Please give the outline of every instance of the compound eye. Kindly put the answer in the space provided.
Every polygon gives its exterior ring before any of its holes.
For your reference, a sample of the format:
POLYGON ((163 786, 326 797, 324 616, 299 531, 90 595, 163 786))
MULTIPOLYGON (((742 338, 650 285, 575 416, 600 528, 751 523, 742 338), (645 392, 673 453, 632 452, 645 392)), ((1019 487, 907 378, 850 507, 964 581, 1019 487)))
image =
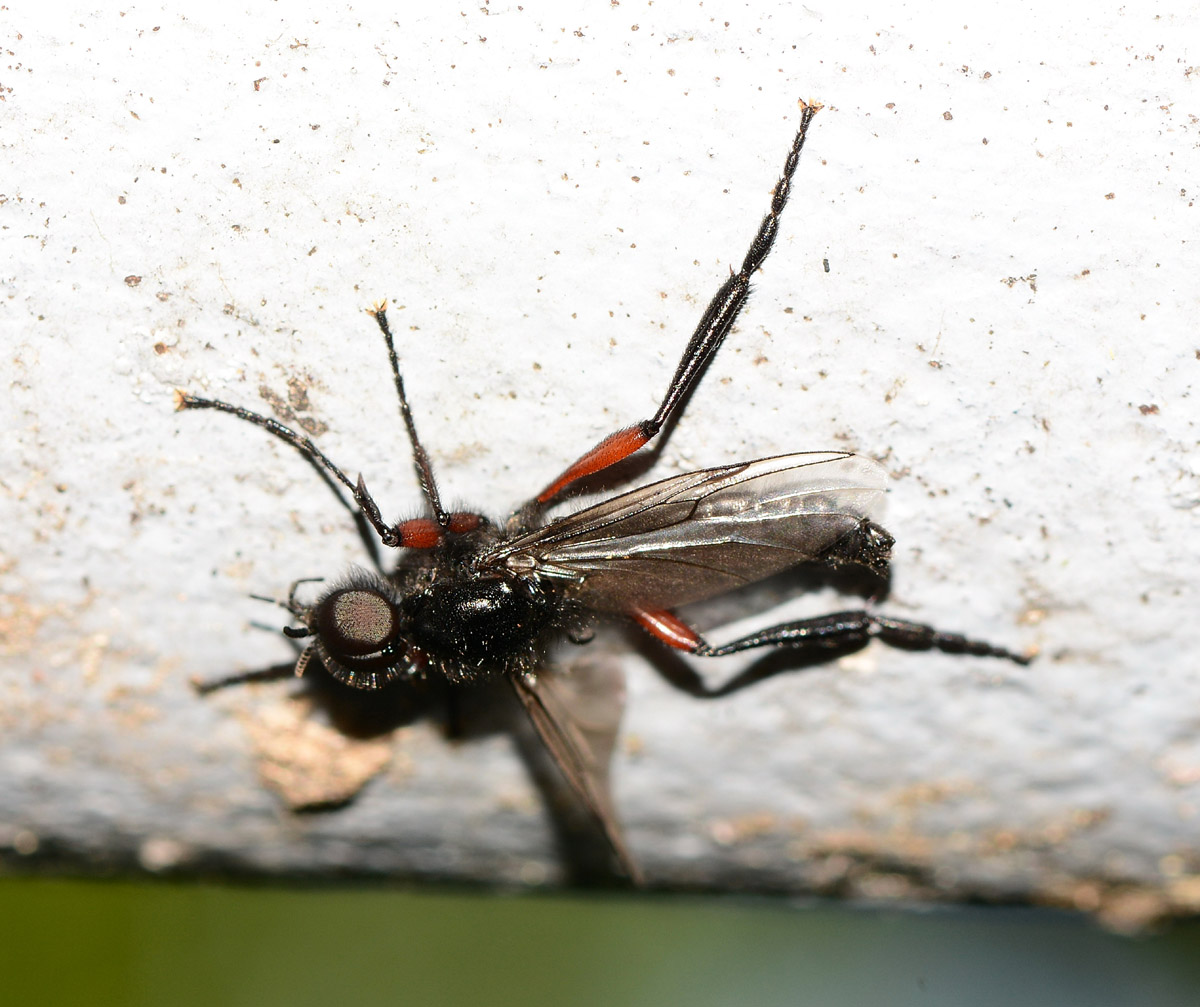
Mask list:
POLYGON ((399 627, 398 615, 390 599, 379 591, 357 587, 352 587, 335 591, 321 601, 317 615, 317 631, 328 649, 335 654, 351 657, 363 656, 381 651, 396 634, 399 627))

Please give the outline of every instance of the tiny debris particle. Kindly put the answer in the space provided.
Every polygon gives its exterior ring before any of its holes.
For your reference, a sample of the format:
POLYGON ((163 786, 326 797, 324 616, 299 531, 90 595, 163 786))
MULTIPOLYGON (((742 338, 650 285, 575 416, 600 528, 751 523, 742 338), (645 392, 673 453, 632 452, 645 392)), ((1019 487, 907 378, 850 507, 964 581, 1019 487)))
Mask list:
POLYGON ((155 343, 153 348, 155 353, 158 355, 165 355, 168 351, 168 347, 161 341, 155 343))
POLYGON ((288 379, 288 392, 287 397, 290 407, 299 412, 309 411, 311 407, 307 387, 297 378, 293 377, 288 379))
POLYGON ((125 284, 130 287, 135 287, 139 285, 142 279, 142 276, 130 274, 126 276, 124 279, 125 284))
POLYGON ((1019 282, 1023 282, 1029 285, 1031 292, 1037 293, 1037 273, 1032 273, 1027 276, 1011 276, 1004 278, 999 281, 1006 285, 1011 289, 1019 282))
POLYGON ((1106 200, 1111 200, 1115 199, 1115 192, 1110 192, 1104 195, 1106 200))
POLYGON ((950 111, 943 112, 943 119, 947 121, 952 121, 953 117, 950 111))
POLYGON ((1139 406, 1139 412, 1143 415, 1157 415, 1160 411, 1158 406, 1154 404, 1144 404, 1139 406))

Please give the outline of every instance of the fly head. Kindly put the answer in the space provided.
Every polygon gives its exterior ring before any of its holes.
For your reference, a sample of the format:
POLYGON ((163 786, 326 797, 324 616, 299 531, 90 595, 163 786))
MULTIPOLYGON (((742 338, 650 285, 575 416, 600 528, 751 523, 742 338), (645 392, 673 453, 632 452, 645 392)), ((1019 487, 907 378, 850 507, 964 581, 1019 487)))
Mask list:
POLYGON ((380 689, 396 681, 413 677, 425 665, 424 656, 407 635, 400 599, 391 584, 381 576, 358 570, 345 581, 325 591, 313 605, 305 606, 292 602, 289 607, 304 625, 303 629, 284 630, 291 637, 313 637, 297 666, 297 674, 302 673, 314 654, 334 679, 350 687, 366 690, 380 689))

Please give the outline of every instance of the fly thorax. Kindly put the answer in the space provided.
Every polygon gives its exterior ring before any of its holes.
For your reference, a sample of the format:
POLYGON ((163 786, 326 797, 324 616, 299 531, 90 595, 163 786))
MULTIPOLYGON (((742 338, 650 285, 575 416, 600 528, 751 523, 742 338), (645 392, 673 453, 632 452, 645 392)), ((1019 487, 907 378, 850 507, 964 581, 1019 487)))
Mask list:
POLYGON ((490 576, 458 580, 449 579, 434 583, 425 590, 404 599, 402 606, 408 638, 453 682, 470 682, 527 664, 558 608, 558 599, 532 578, 490 576))

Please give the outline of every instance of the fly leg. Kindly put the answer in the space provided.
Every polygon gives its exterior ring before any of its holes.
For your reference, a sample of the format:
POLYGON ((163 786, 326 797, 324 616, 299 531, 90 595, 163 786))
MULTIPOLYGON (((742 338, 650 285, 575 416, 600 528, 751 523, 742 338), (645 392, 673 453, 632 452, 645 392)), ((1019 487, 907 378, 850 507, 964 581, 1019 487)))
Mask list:
POLYGON ((321 471, 326 472, 349 489, 356 504, 385 544, 393 546, 400 544, 395 530, 382 520, 378 506, 367 490, 361 476, 354 482, 321 451, 312 440, 271 418, 220 400, 203 398, 176 390, 176 410, 211 409, 227 413, 262 428, 293 447, 321 471))
MULTIPOLYGON (((656 638, 673 648, 700 657, 719 657, 762 647, 786 649, 802 664, 815 665, 862 649, 875 639, 897 648, 918 651, 931 651, 1006 659, 1021 665, 1029 665, 1031 658, 992 644, 936 629, 929 625, 872 614, 864 610, 853 610, 789 622, 766 628, 721 646, 713 646, 674 614, 667 611, 638 610, 631 613, 635 621, 656 638)), ((766 676, 751 670, 715 689, 699 686, 685 674, 688 691, 709 697, 726 695, 766 676)))
POLYGON ((205 680, 195 676, 189 681, 197 694, 202 696, 234 686, 256 683, 280 681, 296 677, 296 661, 253 671, 233 674, 216 679, 205 680))
POLYGON ((653 417, 612 433, 577 459, 518 513, 534 515, 577 480, 609 468, 642 447, 654 437, 686 396, 719 348, 737 318, 749 295, 751 276, 764 262, 771 250, 778 231, 780 217, 791 192, 793 178, 810 123, 821 105, 801 102, 802 112, 800 124, 773 194, 769 210, 764 218, 739 270, 731 274, 711 300, 685 350, 663 400, 653 417))
POLYGON ((986 642, 970 639, 960 634, 941 631, 929 625, 872 614, 864 610, 854 610, 780 624, 757 632, 719 647, 713 647, 701 640, 693 651, 697 656, 716 657, 764 646, 786 647, 809 653, 825 651, 847 652, 863 648, 873 637, 896 648, 919 651, 935 650, 947 653, 1002 658, 1027 666, 1030 658, 986 642))

